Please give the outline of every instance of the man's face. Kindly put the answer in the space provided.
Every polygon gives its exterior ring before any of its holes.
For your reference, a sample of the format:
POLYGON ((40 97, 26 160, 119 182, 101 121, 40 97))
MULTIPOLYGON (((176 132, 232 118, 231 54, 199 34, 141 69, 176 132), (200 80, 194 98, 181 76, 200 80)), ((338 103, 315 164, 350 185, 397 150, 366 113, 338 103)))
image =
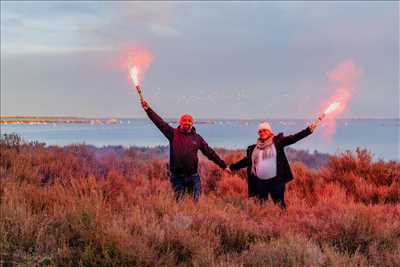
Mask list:
POLYGON ((265 140, 272 136, 273 134, 270 130, 266 129, 260 129, 259 131, 258 129, 258 134, 260 139, 263 140, 265 140))
POLYGON ((183 131, 188 132, 190 132, 193 126, 193 120, 192 116, 186 114, 182 116, 181 115, 180 122, 180 127, 183 131))

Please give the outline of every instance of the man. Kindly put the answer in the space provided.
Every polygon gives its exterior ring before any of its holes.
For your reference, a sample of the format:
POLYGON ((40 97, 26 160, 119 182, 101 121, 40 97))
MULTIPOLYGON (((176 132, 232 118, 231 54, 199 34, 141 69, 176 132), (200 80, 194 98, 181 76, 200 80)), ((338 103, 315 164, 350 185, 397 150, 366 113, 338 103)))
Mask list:
POLYGON ((180 117, 179 125, 177 128, 173 128, 153 111, 147 102, 143 100, 141 103, 143 108, 151 120, 164 135, 168 139, 170 147, 170 180, 177 199, 181 198, 185 192, 193 194, 194 200, 198 202, 201 192, 201 184, 200 177, 198 173, 198 158, 197 153, 200 149, 204 155, 220 167, 230 172, 225 163, 217 154, 213 149, 209 147, 202 137, 198 134, 193 126, 193 119, 191 115, 185 114, 180 117))
POLYGON ((258 138, 257 143, 252 145, 247 148, 246 155, 243 159, 229 166, 230 170, 238 170, 247 166, 248 184, 248 191, 249 197, 255 197, 262 202, 267 201, 269 193, 274 202, 279 204, 282 209, 286 209, 286 205, 284 197, 285 189, 285 184, 294 178, 284 151, 285 147, 294 143, 304 138, 312 133, 317 125, 313 123, 305 129, 296 134, 284 137, 282 133, 275 136, 269 123, 263 121, 258 128, 258 138))

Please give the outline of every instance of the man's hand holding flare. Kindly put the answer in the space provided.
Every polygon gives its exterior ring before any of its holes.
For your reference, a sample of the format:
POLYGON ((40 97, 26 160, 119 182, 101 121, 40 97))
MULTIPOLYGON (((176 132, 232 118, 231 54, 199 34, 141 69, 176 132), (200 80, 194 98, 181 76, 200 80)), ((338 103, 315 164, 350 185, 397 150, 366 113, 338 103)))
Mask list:
POLYGON ((142 101, 141 99, 141 104, 144 110, 146 110, 150 107, 147 101, 143 99, 142 101))
POLYGON ((136 85, 135 87, 139 95, 140 101, 142 106, 144 110, 146 110, 150 107, 147 101, 144 99, 141 88, 139 85, 136 85))
POLYGON ((136 85, 135 87, 139 95, 141 103, 142 101, 143 103, 144 99, 141 88, 139 85, 136 85))

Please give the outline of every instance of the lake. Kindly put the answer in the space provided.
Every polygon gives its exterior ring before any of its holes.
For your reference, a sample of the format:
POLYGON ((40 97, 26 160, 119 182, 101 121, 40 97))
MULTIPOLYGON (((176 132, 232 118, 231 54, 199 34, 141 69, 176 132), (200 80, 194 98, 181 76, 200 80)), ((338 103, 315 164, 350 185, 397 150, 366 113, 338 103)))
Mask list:
MULTIPOLYGON (((81 143, 93 145, 98 147, 110 145, 135 146, 149 146, 168 145, 168 141, 148 119, 121 119, 111 124, 85 123, 44 123, 30 124, 26 123, 18 124, 1 124, 1 133, 16 133, 27 141, 36 140, 51 145, 63 145, 81 143)), ((330 141, 323 137, 324 128, 328 126, 324 123, 310 136, 291 146, 296 149, 303 149, 312 152, 316 150, 320 152, 333 154, 348 150, 354 150, 358 147, 370 149, 375 159, 400 160, 399 144, 400 140, 400 119, 338 119, 336 125, 336 130, 330 141)), ((197 131, 211 146, 225 148, 242 149, 255 142, 257 136, 256 132, 259 120, 200 120, 194 124, 197 131)), ((303 120, 279 120, 275 119, 269 121, 275 133, 282 132, 286 135, 295 133, 305 128, 309 121, 303 120)), ((172 126, 176 126, 177 122, 173 120, 168 120, 172 126)))

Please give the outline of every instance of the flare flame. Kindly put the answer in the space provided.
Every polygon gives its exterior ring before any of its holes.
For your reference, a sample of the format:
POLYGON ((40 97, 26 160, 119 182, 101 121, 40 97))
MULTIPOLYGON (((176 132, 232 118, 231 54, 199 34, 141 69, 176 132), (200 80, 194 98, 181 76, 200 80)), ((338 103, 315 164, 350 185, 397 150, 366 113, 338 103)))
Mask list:
POLYGON ((137 67, 135 66, 134 66, 130 68, 129 72, 132 80, 135 86, 139 86, 139 81, 138 76, 139 72, 137 67))
POLYGON ((335 102, 331 104, 330 105, 324 112, 324 115, 326 115, 334 111, 340 106, 340 102, 336 102, 338 101, 335 102))

